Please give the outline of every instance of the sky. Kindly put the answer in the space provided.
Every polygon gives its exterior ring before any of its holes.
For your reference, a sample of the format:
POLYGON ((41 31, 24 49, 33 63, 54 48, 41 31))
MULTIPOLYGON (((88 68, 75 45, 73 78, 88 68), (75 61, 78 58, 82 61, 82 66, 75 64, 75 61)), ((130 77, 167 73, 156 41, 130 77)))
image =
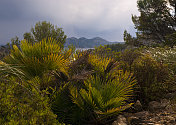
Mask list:
POLYGON ((0 45, 5 44, 17 35, 21 39, 23 39, 23 34, 26 32, 30 32, 31 27, 34 27, 37 22, 42 21, 47 21, 60 28, 63 28, 63 30, 68 37, 87 37, 85 38, 101 37, 109 41, 119 41, 119 42, 123 41, 123 34, 124 30, 126 30, 133 35, 135 35, 135 31, 134 26, 131 19, 131 15, 138 15, 139 13, 137 7, 137 0, 0 0, 0 45))

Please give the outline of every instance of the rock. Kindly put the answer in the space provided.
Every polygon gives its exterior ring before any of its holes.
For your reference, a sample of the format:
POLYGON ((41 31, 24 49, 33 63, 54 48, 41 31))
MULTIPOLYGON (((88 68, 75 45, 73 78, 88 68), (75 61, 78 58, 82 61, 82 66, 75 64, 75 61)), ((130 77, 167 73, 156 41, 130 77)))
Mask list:
POLYGON ((156 116, 152 118, 151 117, 150 121, 156 121, 156 122, 160 121, 160 117, 158 116, 156 116))
POLYGON ((169 93, 165 95, 165 98, 170 99, 174 96, 173 95, 172 93, 169 93))
POLYGON ((135 111, 139 112, 143 110, 142 107, 142 105, 140 101, 138 99, 134 105, 134 107, 135 111))
POLYGON ((166 111, 171 113, 175 113, 176 109, 176 104, 170 104, 172 105, 168 105, 166 108, 166 111))
POLYGON ((164 118, 169 122, 167 123, 175 123, 176 122, 174 117, 170 116, 168 116, 164 118))
POLYGON ((127 125, 127 121, 125 117, 121 115, 120 115, 116 118, 118 119, 111 124, 113 125, 127 125))
MULTIPOLYGON (((176 125, 176 117, 175 113, 176 109, 176 104, 173 104, 173 102, 167 99, 161 99, 160 102, 154 101, 149 102, 148 111, 132 112, 134 113, 128 112, 124 112, 123 115, 126 119, 125 118, 125 122, 120 122, 124 120, 118 120, 124 118, 121 116, 118 117, 117 121, 115 121, 113 125, 147 125, 176 125), (123 124, 124 123, 126 124, 123 124)), ((135 109, 135 106, 139 104, 139 101, 138 101, 134 104, 133 108, 135 109)))
POLYGON ((151 112, 155 112, 163 108, 161 105, 162 104, 156 101, 153 101, 149 103, 149 107, 148 107, 151 112))
POLYGON ((168 112, 164 111, 161 112, 163 113, 158 114, 163 117, 164 116, 168 116, 170 114, 168 112))
POLYGON ((170 100, 164 99, 162 99, 161 102, 161 108, 164 108, 170 104, 170 100))
POLYGON ((128 123, 131 125, 138 125, 144 122, 139 118, 134 116, 132 116, 128 118, 128 123))
POLYGON ((174 93, 169 93, 165 95, 165 98, 168 99, 172 99, 176 96, 176 92, 172 92, 174 93))
POLYGON ((134 114, 132 114, 136 117, 141 118, 139 119, 144 119, 149 116, 149 112, 147 111, 141 111, 143 112, 138 112, 134 114))

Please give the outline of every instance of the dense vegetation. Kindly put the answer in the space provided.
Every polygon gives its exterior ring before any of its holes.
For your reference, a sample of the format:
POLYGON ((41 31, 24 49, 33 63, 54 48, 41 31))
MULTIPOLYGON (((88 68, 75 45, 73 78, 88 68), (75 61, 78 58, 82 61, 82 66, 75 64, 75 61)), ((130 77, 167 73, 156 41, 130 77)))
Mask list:
POLYGON ((59 124, 63 123, 68 124, 108 124, 112 122, 119 113, 129 108, 136 100, 140 100, 147 107, 148 101, 157 100, 163 97, 166 93, 176 91, 175 77, 176 73, 175 63, 175 48, 148 48, 146 47, 142 48, 128 49, 121 51, 113 51, 107 46, 101 46, 90 51, 79 51, 75 52, 72 48, 65 50, 52 38, 47 40, 45 39, 34 44, 25 40, 20 42, 20 48, 14 45, 11 53, 0 62, 0 87, 1 85, 0 94, 1 101, 0 105, 1 109, 0 122, 4 124, 59 124))
MULTIPOLYGON (((139 17, 133 16, 133 20, 138 31, 137 38, 133 37, 125 31, 124 36, 125 44, 118 44, 102 46, 97 47, 93 50, 81 51, 75 51, 74 46, 67 49, 63 48, 66 36, 60 28, 55 27, 51 24, 46 22, 38 22, 35 27, 31 29, 31 33, 24 33, 24 40, 19 40, 18 37, 12 39, 12 43, 8 46, 1 48, 0 71, 0 123, 9 125, 13 124, 18 125, 24 124, 29 125, 44 124, 48 125, 69 124, 77 125, 88 124, 98 125, 105 124, 111 124, 116 118, 118 114, 124 111, 128 111, 138 99, 143 105, 147 109, 148 102, 155 100, 159 100, 164 97, 167 93, 171 93, 176 91, 176 63, 175 30, 174 28, 175 24, 170 18, 173 16, 167 17, 167 6, 164 0, 158 0, 160 6, 155 6, 153 5, 158 5, 152 0, 139 0, 138 5, 141 16, 139 17), (161 12, 172 22, 172 30, 167 27, 168 32, 157 32, 158 36, 145 27, 144 17, 151 20, 155 15, 159 21, 154 23, 168 24, 166 19, 159 20, 161 15, 156 13, 160 10, 161 5, 165 9, 161 12), (154 40, 155 44, 145 44, 140 38, 148 37, 150 42, 154 40), (147 11, 149 17, 145 17, 147 11), (161 35, 163 39, 157 37, 161 35), (152 18, 148 18, 152 15, 152 18)), ((174 1, 170 0, 169 2, 172 7, 175 7, 174 1)), ((165 30, 160 28, 160 31, 165 30)))
POLYGON ((7 124, 19 124, 23 123, 30 124, 53 124, 58 122, 69 124, 102 124, 111 122, 116 114, 131 106, 133 104, 127 102, 133 93, 133 87, 136 82, 130 72, 124 71, 119 68, 119 64, 112 58, 99 56, 98 54, 90 52, 81 52, 73 53, 72 49, 65 50, 58 44, 56 40, 50 38, 34 43, 24 40, 20 42, 20 49, 14 44, 10 54, 4 58, 0 65, 1 67, 0 74, 1 72, 1 109, 2 113, 0 118, 2 123, 7 124), (55 119, 57 114, 57 120, 55 119))

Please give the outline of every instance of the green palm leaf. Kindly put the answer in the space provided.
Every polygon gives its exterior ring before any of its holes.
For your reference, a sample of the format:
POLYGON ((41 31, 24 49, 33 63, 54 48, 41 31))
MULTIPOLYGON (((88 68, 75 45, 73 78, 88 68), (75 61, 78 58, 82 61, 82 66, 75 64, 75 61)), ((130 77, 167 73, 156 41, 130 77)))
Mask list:
POLYGON ((25 40, 21 41, 20 49, 15 45, 14 45, 10 55, 5 58, 5 62, 9 64, 14 64, 20 66, 20 70, 24 71, 26 74, 26 75, 30 77, 41 76, 46 72, 50 70, 57 70, 64 73, 65 74, 67 74, 68 66, 70 62, 69 56, 70 57, 72 53, 72 50, 64 51, 64 53, 60 45, 53 39, 49 38, 50 39, 43 39, 42 41, 34 43, 35 44, 30 43, 25 40))

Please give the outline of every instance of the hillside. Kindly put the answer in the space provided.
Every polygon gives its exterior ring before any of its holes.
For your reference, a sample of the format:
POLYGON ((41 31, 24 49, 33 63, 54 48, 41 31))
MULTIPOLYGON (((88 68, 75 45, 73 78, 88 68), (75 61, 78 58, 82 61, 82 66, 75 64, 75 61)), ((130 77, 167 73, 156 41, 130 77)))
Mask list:
POLYGON ((88 39, 84 37, 79 38, 73 37, 69 38, 67 38, 66 41, 65 45, 63 46, 68 47, 69 45, 73 45, 77 48, 94 48, 96 45, 96 47, 102 45, 114 44, 119 43, 124 43, 122 42, 111 42, 99 37, 91 38, 93 39, 88 39))

